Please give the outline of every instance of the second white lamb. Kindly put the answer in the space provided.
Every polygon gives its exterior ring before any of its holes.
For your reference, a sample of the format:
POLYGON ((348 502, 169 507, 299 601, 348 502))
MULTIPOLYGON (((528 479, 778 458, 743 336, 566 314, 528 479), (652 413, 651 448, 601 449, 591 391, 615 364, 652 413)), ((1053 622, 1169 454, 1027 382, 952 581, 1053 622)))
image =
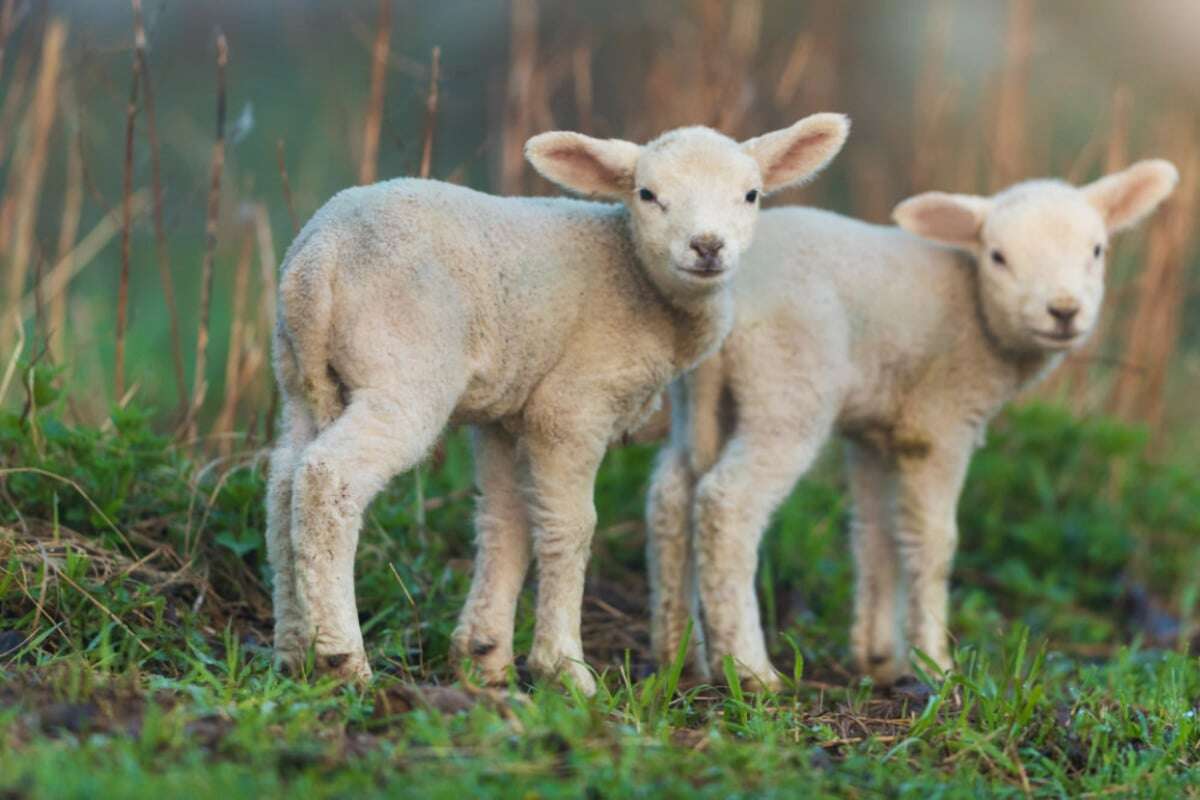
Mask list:
POLYGON ((784 208, 764 212, 744 270, 735 284, 736 325, 718 354, 671 386, 672 432, 655 472, 648 503, 653 648, 660 663, 669 662, 680 646, 690 612, 700 611, 702 642, 691 651, 702 673, 731 655, 743 681, 769 687, 780 683, 767 654, 755 592, 758 545, 770 518, 834 432, 844 437, 853 507, 852 542, 857 572, 851 646, 857 667, 885 685, 909 671, 909 646, 919 648, 943 670, 952 666, 947 633, 948 580, 957 540, 956 510, 968 463, 990 419, 1019 391, 1053 369, 1094 329, 1101 308, 1108 237, 1146 217, 1172 190, 1179 176, 1168 161, 1144 161, 1081 188, 1050 180, 1023 182, 991 197, 927 193, 902 202, 893 213, 900 228, 872 225, 816 209, 784 208), (905 626, 897 626, 897 599, 906 596, 905 626))

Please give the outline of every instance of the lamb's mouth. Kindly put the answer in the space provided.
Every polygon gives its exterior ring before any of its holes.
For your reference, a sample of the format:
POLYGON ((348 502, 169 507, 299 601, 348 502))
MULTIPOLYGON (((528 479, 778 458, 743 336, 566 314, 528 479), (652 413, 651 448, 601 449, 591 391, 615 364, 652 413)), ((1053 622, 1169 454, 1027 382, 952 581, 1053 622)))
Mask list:
POLYGON ((687 275, 705 280, 715 279, 724 276, 727 271, 724 267, 713 268, 681 267, 677 269, 687 275))
POLYGON ((1067 331, 1045 331, 1033 329, 1032 334, 1041 341, 1053 344, 1054 346, 1063 347, 1067 346, 1075 342, 1081 338, 1082 332, 1077 330, 1067 331))

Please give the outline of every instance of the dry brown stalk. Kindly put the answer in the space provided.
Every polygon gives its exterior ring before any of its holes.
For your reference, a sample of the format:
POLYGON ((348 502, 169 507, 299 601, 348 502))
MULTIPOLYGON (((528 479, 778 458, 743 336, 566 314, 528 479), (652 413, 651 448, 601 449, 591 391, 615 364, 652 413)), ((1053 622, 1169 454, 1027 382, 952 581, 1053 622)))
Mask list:
MULTIPOLYGON (((258 352, 258 360, 254 366, 255 372, 265 361, 263 352, 270 352, 274 327, 275 275, 277 263, 274 244, 266 206, 260 203, 255 207, 255 218, 256 236, 260 268, 260 295, 258 329, 262 332, 260 338, 261 346, 254 347, 254 352, 258 352)), ((265 420, 265 435, 268 440, 273 430, 275 414, 278 406, 278 388, 268 370, 265 379, 269 398, 265 420)))
POLYGON ((255 236, 248 219, 243 227, 242 240, 236 265, 224 379, 224 393, 221 409, 213 427, 213 434, 217 436, 221 456, 228 456, 232 448, 232 437, 228 435, 232 432, 241 386, 243 354, 243 340, 247 323, 243 319, 246 310, 250 268, 254 253, 255 236))
POLYGON ((997 190, 1025 176, 1027 166, 1025 162, 1029 144, 1026 136, 1027 124, 1027 103, 1034 24, 1034 8, 1032 0, 1009 0, 1009 17, 1004 46, 1005 62, 1001 75, 996 108, 990 180, 991 190, 997 190))
POLYGON ((15 0, 4 0, 3 5, 0 9, 0 75, 2 72, 7 45, 15 23, 14 9, 15 5, 15 0))
POLYGON ((574 96, 578 130, 583 133, 591 134, 593 127, 594 96, 593 98, 592 53, 590 44, 585 41, 578 44, 572 51, 572 69, 574 96))
POLYGON ((1132 108, 1132 93, 1128 87, 1121 86, 1114 90, 1111 106, 1110 134, 1107 143, 1104 167, 1106 173, 1122 169, 1128 162, 1128 146, 1130 123, 1132 108))
POLYGON ((823 3, 813 8, 813 19, 811 24, 806 26, 812 35, 815 44, 801 92, 802 106, 805 110, 842 107, 840 77, 844 71, 840 67, 847 31, 847 10, 844 3, 823 3))
MULTIPOLYGON (((82 153, 79 138, 78 121, 73 110, 73 93, 68 82, 63 89, 63 113, 67 120, 68 135, 64 138, 67 151, 66 168, 66 183, 56 251, 56 263, 67 262, 69 271, 77 239, 83 198, 82 153)), ((64 284, 52 297, 47 298, 49 309, 50 350, 54 360, 61 363, 66 352, 66 310, 69 285, 64 284)), ((43 292, 46 285, 46 277, 42 276, 43 292)))
POLYGON ((1168 121, 1168 137, 1174 145, 1168 150, 1177 154, 1174 161, 1180 166, 1181 181, 1174 194, 1152 222, 1145 251, 1145 266, 1138 282, 1138 298, 1123 338, 1126 343, 1125 360, 1139 367, 1141 371, 1125 370, 1117 378, 1110 401, 1110 411, 1123 419, 1146 423, 1155 434, 1157 443, 1161 443, 1169 369, 1180 337, 1183 304, 1187 296, 1185 277, 1195 245, 1194 221, 1200 206, 1200 148, 1195 147, 1195 127, 1185 118, 1177 117, 1168 121))
POLYGON ((260 293, 257 326, 262 333, 265 343, 269 345, 274 325, 275 275, 277 264, 275 249, 267 208, 264 203, 257 203, 253 211, 253 222, 255 229, 260 271, 260 293))
POLYGON ((953 150, 948 140, 950 111, 957 96, 957 89, 947 77, 945 58, 952 31, 952 8, 945 2, 939 2, 931 8, 929 25, 925 40, 924 55, 917 83, 914 107, 913 134, 913 158, 910 185, 911 191, 923 191, 938 185, 941 177, 936 174, 938 165, 944 162, 946 153, 953 150))
MULTIPOLYGON (((265 363, 264 350, 252 342, 247 342, 244 346, 237 381, 237 394, 239 398, 246 397, 263 369, 265 363)), ((248 450, 254 449, 254 444, 259 411, 252 407, 248 413, 248 420, 241 426, 243 447, 248 450)), ((231 452, 235 437, 229 436, 224 439, 229 443, 231 452)), ((230 429, 234 429, 234 423, 230 423, 230 429)), ((266 433, 269 441, 270 428, 266 433)), ((274 404, 274 396, 270 402, 274 404)))
MULTIPOLYGON (((9 137, 17 128, 16 120, 25 100, 25 95, 33 65, 34 48, 26 47, 19 52, 14 66, 13 75, 6 88, 6 95, 0 111, 0 163, 2 163, 7 150, 9 137)), ((0 250, 7 250, 9 237, 11 233, 11 213, 0 214, 0 250)), ((9 186, 13 187, 18 176, 16 171, 10 173, 9 186)), ((6 199, 11 196, 11 192, 6 192, 6 199)), ((2 208, 7 211, 8 203, 2 208)))
POLYGON ((207 387, 205 377, 215 253, 219 212, 221 178, 225 158, 226 91, 226 71, 228 51, 225 35, 218 30, 216 42, 217 54, 217 89, 216 136, 211 157, 210 180, 206 219, 206 242, 202 265, 200 306, 193 381, 193 392, 183 428, 186 440, 194 441, 196 436, 196 418, 203 403, 207 387))
POLYGON ((523 146, 531 132, 530 110, 533 93, 537 54, 538 9, 536 0, 512 0, 510 16, 510 59, 501 137, 498 187, 503 194, 518 194, 523 186, 524 163, 523 146))
POLYGON ((391 17, 392 13, 391 0, 380 0, 379 12, 376 35, 372 51, 370 95, 364 129, 363 148, 359 172, 359 184, 367 184, 375 182, 377 174, 379 142, 383 111, 387 60, 390 46, 391 17))
POLYGON ((777 80, 773 98, 776 109, 788 116, 792 113, 792 105, 805 75, 813 54, 813 38, 807 31, 797 35, 777 80))
POLYGON ((431 173, 433 147, 436 121, 439 99, 439 79, 440 47, 435 46, 432 50, 429 87, 426 99, 425 111, 426 113, 422 152, 419 173, 420 178, 428 178, 431 173))
POLYGON ((141 79, 147 136, 150 150, 151 184, 153 195, 153 219, 157 261, 165 304, 168 312, 174 373, 180 414, 185 414, 187 405, 187 393, 180 322, 175 293, 164 219, 160 151, 153 87, 147 54, 147 42, 143 20, 141 0, 132 0, 135 41, 135 54, 141 79))
MULTIPOLYGON (((70 283, 98 254, 121 229, 121 208, 111 210, 66 254, 41 278, 40 296, 51 304, 66 290, 70 283)), ((21 300, 20 312, 23 322, 34 313, 34 292, 29 290, 21 300)), ((144 188, 134 193, 132 199, 133 214, 135 218, 144 211, 147 201, 147 194, 144 188)))
POLYGON ((14 188, 12 209, 13 221, 7 290, 7 312, 0 327, 0 349, 7 350, 14 328, 20 319, 20 304, 34 243, 34 226, 46 163, 50 135, 58 105, 58 82, 67 27, 61 20, 54 19, 48 25, 42 42, 41 62, 26 123, 29 127, 29 144, 20 167, 20 177, 14 188))
POLYGON ((119 399, 125 392, 124 380, 125 372, 125 343, 128 307, 128 291, 131 250, 132 214, 133 148, 138 95, 141 81, 141 62, 135 55, 131 71, 131 83, 126 109, 126 120, 122 200, 121 264, 118 282, 114 376, 114 396, 119 399))
POLYGON ((280 137, 277 141, 277 160, 285 202, 294 235, 299 232, 299 225, 294 206, 288 173, 286 168, 284 140, 280 137))
POLYGON ((727 54, 723 84, 715 108, 715 127, 735 135, 742 127, 754 98, 753 82, 750 77, 753 59, 758 50, 761 32, 762 10, 762 0, 741 0, 730 8, 726 27, 725 46, 727 54))

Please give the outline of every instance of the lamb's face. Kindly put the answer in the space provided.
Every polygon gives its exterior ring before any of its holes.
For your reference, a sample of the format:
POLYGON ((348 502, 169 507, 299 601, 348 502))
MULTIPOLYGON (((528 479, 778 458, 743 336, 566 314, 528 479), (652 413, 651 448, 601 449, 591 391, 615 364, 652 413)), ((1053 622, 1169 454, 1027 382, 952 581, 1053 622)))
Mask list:
POLYGON ((736 142, 706 128, 690 128, 672 132, 643 148, 636 165, 634 183, 625 202, 629 209, 635 244, 642 261, 660 282, 699 286, 715 285, 728 280, 738 266, 739 258, 752 240, 762 192, 762 176, 757 163, 736 142))
POLYGON ((1104 258, 1109 238, 1101 215, 1077 188, 1055 183, 1034 183, 1014 188, 996 198, 983 223, 977 255, 982 309, 992 331, 1014 349, 1055 351, 1073 348, 1085 341, 1098 319, 1104 292, 1104 258))
POLYGON ((982 312, 989 330, 1007 348, 1027 352, 1050 352, 1070 349, 1084 342, 1098 320, 1104 289, 1104 259, 1110 234, 1138 223, 1170 194, 1179 177, 1175 167, 1164 160, 1147 160, 1079 188, 1058 181, 1034 181, 1018 184, 991 198, 930 192, 903 201, 892 213, 898 224, 911 232, 976 254, 982 312))
POLYGON ((601 140, 569 132, 550 132, 533 137, 526 143, 526 156, 544 177, 581 194, 619 200, 628 206, 634 246, 645 270, 660 288, 678 295, 702 295, 723 286, 736 269, 740 256, 751 244, 761 196, 808 179, 827 164, 841 148, 849 131, 848 119, 839 114, 816 114, 778 131, 739 143, 708 128, 694 127, 673 130, 644 146, 621 140, 601 140))

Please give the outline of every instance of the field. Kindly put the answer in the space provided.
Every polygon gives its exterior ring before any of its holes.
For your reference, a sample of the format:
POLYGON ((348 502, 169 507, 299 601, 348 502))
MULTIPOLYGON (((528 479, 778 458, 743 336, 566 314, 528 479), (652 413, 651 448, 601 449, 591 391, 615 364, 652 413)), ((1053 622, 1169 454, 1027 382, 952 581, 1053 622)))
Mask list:
MULTIPOLYGON (((1195 223, 1200 197, 1195 69, 1181 68, 1200 32, 1200 18, 1159 0, 1135 14, 1116 1, 867 3, 686 0, 622 7, 592 2, 311 3, 88 4, 0 0, 0 261, 4 266, 0 337, 0 797, 516 796, 1181 797, 1200 796, 1200 437, 1194 394, 1200 385, 1195 223), (275 268, 296 227, 338 188, 396 174, 421 174, 502 192, 550 192, 523 167, 520 146, 529 134, 560 127, 643 140, 670 126, 700 121, 744 137, 822 109, 849 111, 856 122, 848 151, 812 186, 774 201, 812 203, 882 222, 897 199, 928 188, 985 193, 1022 177, 1055 174, 1083 181, 1147 155, 1171 157, 1184 174, 1178 193, 1148 227, 1123 239, 1110 260, 1108 315, 1100 335, 1053 378, 997 419, 973 465, 959 513, 962 541, 951 588, 957 669, 884 691, 850 671, 847 640, 852 584, 845 489, 835 445, 772 521, 757 586, 775 662, 791 683, 779 694, 747 694, 649 662, 642 514, 654 443, 610 451, 595 493, 600 518, 584 609, 585 648, 603 686, 595 699, 532 682, 520 661, 507 690, 479 689, 448 656, 449 636, 467 589, 472 551, 472 469, 465 430, 450 431, 427 465, 396 480, 368 511, 358 555, 358 604, 376 676, 367 688, 278 673, 270 661, 270 575, 263 542, 265 470, 277 403, 268 366, 275 268)), ((534 586, 527 587, 518 616, 517 652, 529 651, 534 586)))
MULTIPOLYGON (((601 520, 585 610, 585 645, 605 680, 593 701, 546 686, 529 686, 519 670, 507 692, 485 691, 457 681, 447 654, 449 632, 466 589, 470 543, 469 458, 462 435, 451 436, 440 466, 396 483, 370 510, 360 551, 359 605, 379 676, 365 691, 280 675, 271 668, 262 511, 262 458, 255 454, 217 471, 149 431, 144 415, 123 411, 108 432, 65 425, 51 414, 3 419, 5 469, 6 521, 0 606, 4 618, 0 785, 14 796, 153 796, 184 791, 227 798, 296 791, 317 796, 371 795, 625 796, 818 794, 926 796, 1030 795, 1190 796, 1200 775, 1195 606, 1200 545, 1200 485, 1194 465, 1151 465, 1141 457, 1146 436, 1110 421, 1079 422, 1062 410, 1035 404, 1006 416, 973 467, 961 518, 965 539, 953 589, 959 670, 933 692, 918 685, 887 694, 845 670, 849 577, 842 496, 831 463, 790 500, 771 532, 760 584, 776 658, 794 684, 778 695, 753 695, 680 681, 677 668, 652 673, 648 662, 639 511, 652 449, 640 446, 611 453, 597 491, 601 520)), ((528 595, 519 616, 518 648, 527 650, 532 632, 528 595)))

